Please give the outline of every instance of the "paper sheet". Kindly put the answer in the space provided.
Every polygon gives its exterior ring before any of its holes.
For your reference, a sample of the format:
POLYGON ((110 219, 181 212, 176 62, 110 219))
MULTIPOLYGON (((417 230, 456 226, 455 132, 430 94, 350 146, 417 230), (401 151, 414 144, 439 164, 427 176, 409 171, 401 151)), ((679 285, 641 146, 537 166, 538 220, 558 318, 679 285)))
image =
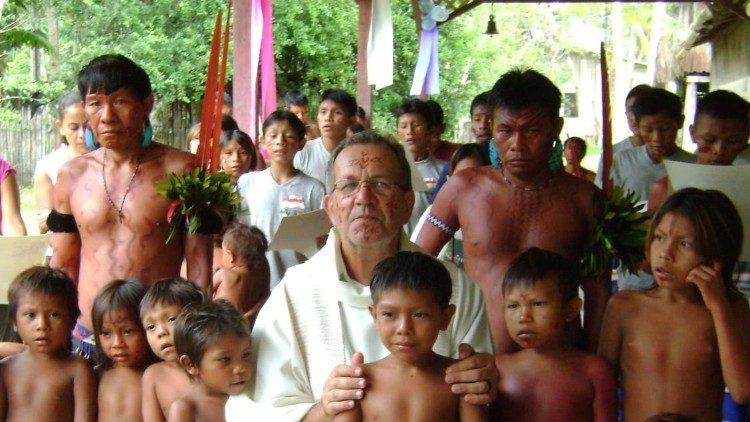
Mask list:
POLYGON ((666 160, 665 163, 671 186, 675 191, 687 187, 693 187, 703 189, 712 189, 720 191, 728 196, 738 210, 743 222, 744 236, 743 247, 740 257, 740 261, 750 261, 750 195, 748 191, 750 187, 750 165, 720 166, 691 164, 666 160))
POLYGON ((328 233, 332 225, 327 215, 323 209, 314 211, 283 218, 274 236, 269 245, 269 250, 278 250, 289 249, 294 250, 304 255, 309 258, 319 250, 315 239, 328 233))
POLYGON ((422 174, 416 166, 413 157, 409 151, 405 151, 407 160, 409 163, 411 176, 412 188, 413 192, 424 192, 428 190, 427 186, 422 175, 422 174))

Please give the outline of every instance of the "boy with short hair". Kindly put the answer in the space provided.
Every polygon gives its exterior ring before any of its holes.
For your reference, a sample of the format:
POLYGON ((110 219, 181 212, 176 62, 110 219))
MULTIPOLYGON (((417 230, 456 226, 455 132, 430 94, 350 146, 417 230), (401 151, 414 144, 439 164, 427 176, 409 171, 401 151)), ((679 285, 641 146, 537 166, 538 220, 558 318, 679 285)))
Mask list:
POLYGON ((191 380, 189 390, 171 405, 169 412, 169 422, 219 420, 225 420, 224 409, 229 396, 242 393, 252 373, 253 365, 250 343, 250 335, 246 323, 233 305, 225 300, 218 300, 190 308, 177 319, 174 329, 174 340, 180 364, 191 380))
POLYGON ((203 293, 195 284, 180 278, 161 280, 153 285, 142 299, 140 309, 141 319, 146 332, 148 342, 154 354, 163 361, 152 365, 144 371, 142 382, 142 414, 144 421, 164 421, 172 403, 186 393, 190 384, 189 379, 180 366, 174 344, 173 331, 174 322, 187 306, 203 303, 204 299, 203 293))
POLYGON ((20 353, 6 358, 0 362, 0 373, 5 390, 5 400, 7 404, 6 420, 11 421, 33 420, 38 421, 96 421, 96 379, 88 361, 68 351, 69 336, 79 315, 78 300, 76 287, 70 278, 61 270, 38 266, 25 270, 14 279, 8 291, 9 309, 14 328, 28 349, 20 353))
MULTIPOLYGON (((635 191, 635 200, 642 203, 647 203, 650 190, 654 182, 666 176, 666 170, 663 159, 693 163, 696 157, 676 146, 677 131, 683 126, 682 104, 678 96, 668 91, 658 88, 651 88, 636 98, 633 108, 639 138, 643 141, 644 145, 621 151, 614 156, 611 175, 614 185, 619 186, 626 193, 635 191)), ((643 271, 632 274, 619 267, 617 284, 619 290, 646 289, 653 285, 653 277, 643 271)))
POLYGON ((505 308, 505 319, 509 335, 524 349, 516 353, 495 356, 500 376, 498 398, 492 410, 493 417, 501 420, 524 421, 616 421, 616 384, 613 368, 606 360, 598 356, 580 351, 566 342, 565 324, 576 319, 582 303, 578 296, 578 282, 574 265, 559 254, 532 247, 517 257, 511 264, 502 285, 505 308))
POLYGON ((262 231, 256 227, 250 227, 240 223, 234 223, 227 230, 222 239, 221 268, 214 274, 213 283, 213 298, 227 300, 237 309, 251 326, 260 308, 270 294, 270 279, 269 266, 265 254, 268 248, 268 242, 262 231))
POLYGON ((435 259, 422 253, 403 251, 382 261, 374 268, 370 290, 373 302, 369 309, 383 343, 392 354, 382 359, 363 366, 363 377, 368 380, 364 398, 355 402, 355 407, 334 417, 334 421, 389 420, 443 420, 484 421, 486 417, 484 406, 473 405, 452 393, 450 385, 445 382, 445 369, 456 361, 436 353, 432 350, 439 333, 446 329, 455 311, 455 306, 449 303, 452 292, 451 278, 445 267, 435 259))
POLYGON ((308 175, 318 180, 325 185, 326 181, 326 169, 332 152, 346 137, 348 128, 356 121, 357 104, 355 98, 347 92, 339 89, 328 89, 322 93, 317 115, 317 123, 321 133, 320 137, 307 142, 304 147, 294 158, 294 167, 308 175))
POLYGON ((284 98, 285 108, 297 116, 302 121, 305 126, 306 131, 305 136, 306 141, 310 141, 320 136, 320 131, 316 122, 311 122, 309 118, 309 108, 307 96, 299 90, 295 90, 288 91, 284 98))

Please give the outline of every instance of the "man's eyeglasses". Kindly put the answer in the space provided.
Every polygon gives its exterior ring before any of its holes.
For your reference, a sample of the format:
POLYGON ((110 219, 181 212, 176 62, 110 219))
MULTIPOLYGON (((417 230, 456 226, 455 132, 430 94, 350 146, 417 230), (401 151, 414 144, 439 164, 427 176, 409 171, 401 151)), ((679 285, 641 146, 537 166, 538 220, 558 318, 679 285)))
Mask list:
POLYGON ((397 184, 386 179, 376 177, 362 180, 345 179, 335 182, 333 186, 333 191, 339 191, 343 196, 347 197, 356 193, 360 190, 361 186, 366 184, 371 190, 374 193, 378 195, 387 195, 392 193, 396 188, 403 189, 397 184))

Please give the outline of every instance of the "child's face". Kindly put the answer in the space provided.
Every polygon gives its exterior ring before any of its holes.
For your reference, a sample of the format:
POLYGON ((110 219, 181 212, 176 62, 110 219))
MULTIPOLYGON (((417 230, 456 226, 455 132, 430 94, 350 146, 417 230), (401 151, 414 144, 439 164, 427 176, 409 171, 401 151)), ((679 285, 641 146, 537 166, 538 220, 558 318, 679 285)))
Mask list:
POLYGON ((431 293, 419 291, 402 289, 391 289, 380 292, 377 303, 370 307, 370 312, 374 320, 382 342, 386 347, 396 358, 409 363, 416 363, 430 353, 440 330, 446 330, 455 309, 454 305, 450 305, 445 309, 441 309, 431 293))
POLYGON ((534 348, 559 347, 564 343, 564 328, 566 320, 575 317, 575 302, 568 306, 564 303, 557 287, 558 279, 554 276, 548 276, 535 282, 532 286, 526 287, 519 286, 509 289, 504 295, 506 325, 510 335, 516 343, 526 349, 534 348))
POLYGON ((226 173, 234 180, 238 179, 241 175, 249 171, 251 162, 249 152, 238 143, 235 141, 230 141, 226 146, 221 149, 220 161, 221 169, 226 173))
POLYGON ((149 345, 156 356, 165 361, 177 361, 178 357, 174 348, 173 331, 174 322, 182 311, 182 307, 177 304, 158 304, 143 314, 143 326, 145 330, 149 345))
POLYGON ((337 141, 344 139, 348 128, 352 125, 354 118, 348 115, 345 109, 339 104, 331 100, 324 100, 319 107, 317 117, 317 121, 322 137, 328 138, 337 141))
POLYGON ((476 168, 484 166, 481 160, 473 156, 469 156, 459 161, 456 165, 453 171, 453 175, 465 169, 470 168, 476 168))
POLYGON ((649 255, 652 272, 656 282, 659 286, 669 288, 678 288, 685 287, 685 279, 689 272, 698 265, 704 263, 704 259, 699 252, 693 227, 690 221, 682 215, 674 213, 666 213, 654 231, 653 238, 649 247, 649 255))
POLYGON ((293 162, 294 155, 300 150, 302 140, 292 128, 288 121, 284 120, 280 120, 270 125, 266 130, 263 137, 264 143, 266 150, 270 156, 272 162, 287 163, 293 162))
POLYGON ((573 141, 568 141, 570 142, 566 142, 564 149, 563 154, 568 164, 579 164, 583 157, 583 153, 582 149, 578 143, 573 141))
POLYGON ((428 152, 430 144, 430 134, 429 129, 425 120, 422 116, 416 113, 406 113, 397 118, 397 134, 400 141, 404 146, 412 155, 415 159, 424 157, 428 152))
POLYGON ((307 124, 309 120, 308 114, 309 112, 308 106, 302 105, 289 105, 288 110, 301 120, 305 124, 307 124))
POLYGON ((723 165, 731 165, 738 154, 748 147, 748 136, 750 136, 750 129, 741 120, 716 118, 700 113, 694 123, 690 128, 691 137, 698 147, 698 163, 702 164, 723 165))
POLYGON ((100 346, 105 355, 113 361, 116 366, 131 367, 138 366, 142 361, 146 353, 148 347, 146 337, 139 321, 131 319, 130 313, 123 309, 103 314, 101 332, 99 335, 100 346))
POLYGON ((198 365, 187 368, 191 375, 199 379, 210 391, 220 394, 236 395, 244 390, 253 371, 253 363, 249 336, 223 335, 208 347, 198 365))
POLYGON ((61 298, 41 293, 24 293, 19 296, 17 309, 14 318, 14 326, 22 341, 35 353, 48 354, 53 354, 65 348, 67 344, 70 331, 73 326, 73 322, 65 303, 61 298))
POLYGON ((650 157, 655 162, 660 162, 666 157, 668 157, 676 151, 677 147, 675 142, 677 133, 681 126, 681 122, 676 121, 671 117, 659 114, 655 115, 642 116, 638 122, 638 134, 640 138, 645 144, 650 157))

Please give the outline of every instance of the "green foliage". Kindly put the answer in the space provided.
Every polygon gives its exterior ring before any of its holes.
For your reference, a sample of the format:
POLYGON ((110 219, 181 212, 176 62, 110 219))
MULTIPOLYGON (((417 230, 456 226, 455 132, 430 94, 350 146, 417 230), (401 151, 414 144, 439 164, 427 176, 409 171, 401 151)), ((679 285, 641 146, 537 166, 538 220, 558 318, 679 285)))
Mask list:
POLYGON ((644 204, 638 205, 633 191, 625 195, 620 187, 615 187, 612 196, 604 202, 602 214, 603 217, 597 220, 592 237, 584 253, 581 263, 581 272, 583 277, 599 275, 609 270, 612 256, 619 259, 624 268, 631 273, 637 273, 644 258, 644 245, 647 228, 646 222, 649 217, 643 212, 644 204))
POLYGON ((206 231, 206 227, 216 223, 216 216, 227 220, 234 212, 241 200, 239 194, 234 191, 228 174, 222 172, 210 173, 202 167, 198 167, 190 173, 178 174, 172 173, 167 175, 167 180, 153 185, 158 193, 172 201, 169 208, 167 217, 170 226, 166 242, 169 243, 177 231, 181 230, 186 223, 189 235, 206 231))

